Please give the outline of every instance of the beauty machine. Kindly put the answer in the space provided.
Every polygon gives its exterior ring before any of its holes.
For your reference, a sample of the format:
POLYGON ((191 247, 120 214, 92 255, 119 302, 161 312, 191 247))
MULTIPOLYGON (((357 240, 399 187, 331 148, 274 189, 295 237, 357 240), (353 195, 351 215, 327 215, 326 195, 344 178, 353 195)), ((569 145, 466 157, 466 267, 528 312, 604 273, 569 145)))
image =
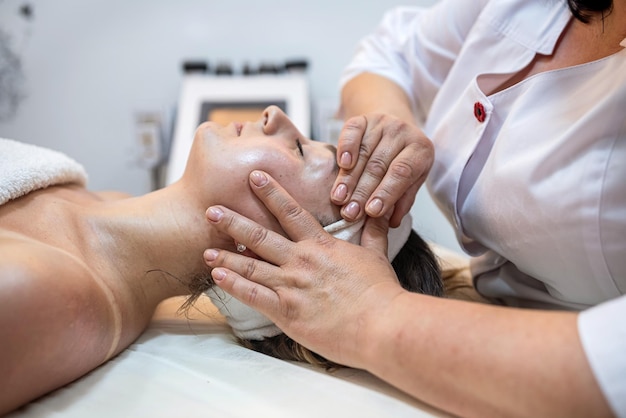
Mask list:
POLYGON ((305 73, 295 73, 244 75, 212 75, 191 73, 185 75, 183 79, 166 178, 166 184, 171 184, 182 176, 193 140, 195 129, 204 121, 214 121, 224 125, 236 121, 255 121, 260 118, 264 109, 270 105, 276 105, 284 111, 303 134, 310 137, 310 120, 311 116, 308 83, 305 73))

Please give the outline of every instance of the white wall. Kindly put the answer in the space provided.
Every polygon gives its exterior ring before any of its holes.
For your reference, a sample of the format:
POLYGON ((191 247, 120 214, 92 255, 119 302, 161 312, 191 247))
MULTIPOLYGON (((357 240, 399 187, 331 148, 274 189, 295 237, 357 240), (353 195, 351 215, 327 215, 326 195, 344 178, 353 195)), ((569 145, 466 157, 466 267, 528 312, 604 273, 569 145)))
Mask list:
MULTIPOLYGON (((90 175, 89 185, 93 190, 116 189, 139 195, 151 190, 150 173, 135 162, 134 114, 140 111, 162 112, 166 115, 175 107, 178 97, 182 60, 197 58, 215 63, 226 59, 239 68, 246 62, 256 64, 265 61, 283 62, 293 58, 307 58, 313 101, 337 99, 339 74, 349 60, 359 38, 373 30, 385 10, 399 4, 400 0, 306 0, 144 0, 140 1, 118 0, 5 0, 0 2, 0 28, 9 34, 21 59, 26 97, 14 118, 0 122, 0 135, 57 149, 66 153, 84 164, 90 175), (24 19, 17 11, 25 3, 33 5, 33 19, 24 19)), ((414 211, 416 227, 427 237, 456 249, 451 230, 425 193, 421 191, 414 211)), ((435 0, 412 0, 412 4, 431 5, 435 0)))

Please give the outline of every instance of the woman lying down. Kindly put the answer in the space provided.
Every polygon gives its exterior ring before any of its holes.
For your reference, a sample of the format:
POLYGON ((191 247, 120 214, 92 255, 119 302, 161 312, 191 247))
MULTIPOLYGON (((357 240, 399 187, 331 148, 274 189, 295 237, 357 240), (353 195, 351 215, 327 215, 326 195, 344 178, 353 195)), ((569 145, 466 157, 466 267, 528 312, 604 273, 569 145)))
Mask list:
MULTIPOLYGON (((237 336, 249 346, 279 358, 308 361, 329 366, 325 360, 292 342, 267 320, 227 295, 212 290, 210 275, 202 256, 204 249, 214 247, 255 255, 231 239, 216 232, 204 218, 206 208, 215 204, 225 205, 271 229, 282 233, 282 228, 249 189, 248 176, 253 169, 262 169, 273 176, 336 237, 359 242, 360 225, 341 222, 338 208, 330 203, 330 189, 336 176, 335 149, 331 146, 304 138, 280 109, 270 106, 258 122, 223 126, 207 122, 198 128, 184 174, 179 181, 163 189, 138 197, 121 197, 115 194, 94 193, 85 188, 86 178, 82 166, 60 153, 0 138, 0 342, 0 416, 78 378, 124 350, 143 332, 159 302, 174 296, 191 295, 190 301, 205 291, 228 320, 237 336)), ((426 245, 412 230, 409 218, 390 233, 389 256, 403 285, 410 290, 441 296, 442 292, 437 263, 426 245)))

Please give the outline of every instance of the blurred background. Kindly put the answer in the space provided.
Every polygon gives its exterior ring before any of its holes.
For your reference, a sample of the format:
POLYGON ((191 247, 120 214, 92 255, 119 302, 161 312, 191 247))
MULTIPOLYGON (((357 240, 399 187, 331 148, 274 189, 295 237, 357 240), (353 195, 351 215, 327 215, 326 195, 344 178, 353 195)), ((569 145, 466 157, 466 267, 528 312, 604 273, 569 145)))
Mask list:
MULTIPOLYGON (((82 163, 89 174, 89 188, 95 190, 121 190, 138 196, 160 186, 155 173, 167 158, 175 130, 185 62, 206 63, 206 73, 222 72, 221 77, 235 77, 247 72, 272 72, 272 66, 282 69, 285 63, 304 62, 310 109, 310 134, 315 139, 332 141, 341 126, 331 119, 338 102, 340 73, 350 59, 360 38, 373 31, 386 10, 405 3, 395 0, 267 0, 262 2, 255 0, 90 0, 0 0, 0 136, 60 150, 82 163)), ((459 251, 453 232, 426 192, 422 190, 413 209, 414 226, 425 238, 459 251)), ((430 5, 436 0, 412 0, 411 5, 430 5)))

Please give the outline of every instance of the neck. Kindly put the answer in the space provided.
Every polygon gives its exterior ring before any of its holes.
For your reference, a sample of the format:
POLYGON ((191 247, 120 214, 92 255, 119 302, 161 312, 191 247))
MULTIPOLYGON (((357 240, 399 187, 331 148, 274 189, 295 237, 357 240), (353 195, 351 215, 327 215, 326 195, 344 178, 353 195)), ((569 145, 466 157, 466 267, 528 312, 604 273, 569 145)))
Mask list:
POLYGON ((620 42, 626 38, 626 1, 622 0, 614 0, 612 9, 606 13, 594 15, 588 24, 578 23, 587 29, 586 39, 593 44, 595 48, 606 49, 604 56, 621 50, 620 42))
POLYGON ((166 188, 141 197, 120 200, 99 205, 88 217, 87 226, 90 230, 86 235, 89 239, 88 247, 94 257, 87 255, 86 259, 99 260, 104 273, 131 280, 159 281, 163 286, 155 286, 153 282, 148 286, 144 286, 144 291, 158 291, 157 300, 171 296, 189 294, 188 285, 191 278, 200 274, 207 274, 209 270, 203 262, 202 253, 208 247, 225 247, 228 241, 217 236, 203 217, 210 202, 192 198, 201 193, 190 193, 180 182, 166 188))

